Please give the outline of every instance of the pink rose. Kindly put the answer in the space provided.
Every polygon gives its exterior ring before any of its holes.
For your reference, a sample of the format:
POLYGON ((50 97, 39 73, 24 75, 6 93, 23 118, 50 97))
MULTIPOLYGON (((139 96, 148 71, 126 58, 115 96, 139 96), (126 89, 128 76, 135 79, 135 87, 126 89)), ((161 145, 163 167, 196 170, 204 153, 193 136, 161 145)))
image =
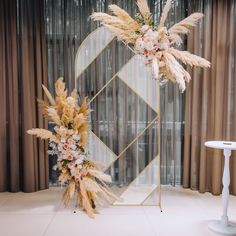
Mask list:
POLYGON ((67 160, 73 160, 73 156, 69 155, 67 156, 67 160))

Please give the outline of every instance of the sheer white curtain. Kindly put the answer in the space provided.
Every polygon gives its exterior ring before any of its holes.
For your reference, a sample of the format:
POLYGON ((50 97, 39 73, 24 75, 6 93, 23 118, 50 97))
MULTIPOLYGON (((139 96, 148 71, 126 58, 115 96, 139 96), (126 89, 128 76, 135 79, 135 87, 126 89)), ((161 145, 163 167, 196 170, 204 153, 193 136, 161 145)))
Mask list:
MULTIPOLYGON (((48 75, 50 87, 52 90, 54 81, 60 76, 64 77, 71 91, 74 87, 74 62, 77 49, 88 34, 95 30, 99 25, 88 18, 93 11, 101 11, 106 12, 109 4, 116 4, 128 11, 132 17, 136 15, 136 4, 135 0, 116 0, 118 1, 104 0, 97 1, 89 0, 45 0, 45 21, 47 33, 47 43, 48 75)), ((93 132, 102 138, 104 143, 110 147, 116 154, 123 150, 127 143, 131 142, 141 129, 155 118, 155 112, 121 81, 115 79, 103 93, 94 102, 92 108, 95 110, 92 116, 93 132), (97 109, 98 105, 106 102, 107 106, 101 107, 97 109), (125 125, 128 127, 125 131, 119 128, 125 125)), ((181 168, 183 117, 182 115, 183 105, 183 96, 175 85, 167 84, 161 88, 160 102, 161 108, 160 116, 161 118, 161 180, 163 184, 177 184, 181 182, 181 168)), ((92 98, 105 82, 106 78, 109 78, 129 60, 134 55, 122 43, 115 40, 108 47, 84 73, 80 79, 79 90, 80 95, 92 98), (102 69, 105 65, 106 70, 102 69), (88 80, 83 78, 91 78, 88 80)), ((121 184, 126 184, 134 179, 137 171, 137 168, 141 170, 146 166, 146 163, 135 163, 135 156, 139 153, 145 157, 146 162, 152 158, 157 150, 156 142, 157 137, 155 135, 157 130, 156 123, 154 127, 150 127, 138 144, 128 150, 129 161, 124 162, 125 156, 115 163, 113 169, 117 182, 121 184), (124 173, 119 172, 119 165, 127 165, 127 171, 124 173)), ((177 0, 172 2, 172 8, 168 18, 168 24, 171 25, 185 17, 186 11, 186 6, 185 1, 177 0)), ((148 2, 156 23, 159 19, 160 13, 166 1, 154 0, 149 0, 148 2)))

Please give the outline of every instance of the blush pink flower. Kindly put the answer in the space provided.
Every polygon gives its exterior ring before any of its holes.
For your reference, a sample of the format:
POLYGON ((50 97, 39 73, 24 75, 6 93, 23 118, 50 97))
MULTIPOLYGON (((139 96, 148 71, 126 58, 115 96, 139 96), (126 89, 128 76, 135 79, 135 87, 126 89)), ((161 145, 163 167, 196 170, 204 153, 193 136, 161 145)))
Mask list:
POLYGON ((73 156, 69 155, 67 156, 67 160, 73 160, 73 156))

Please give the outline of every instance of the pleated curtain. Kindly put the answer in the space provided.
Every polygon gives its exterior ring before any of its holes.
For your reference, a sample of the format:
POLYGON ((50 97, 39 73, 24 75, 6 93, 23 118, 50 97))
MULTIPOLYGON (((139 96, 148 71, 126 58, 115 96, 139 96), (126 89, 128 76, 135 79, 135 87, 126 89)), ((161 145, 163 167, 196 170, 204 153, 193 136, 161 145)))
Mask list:
POLYGON ((0 60, 1 67, 0 72, 0 105, 1 109, 0 116, 0 191, 7 191, 16 192, 18 191, 31 192, 46 188, 48 187, 48 160, 46 154, 45 144, 41 141, 37 140, 26 133, 27 130, 34 127, 45 127, 46 124, 41 115, 37 106, 37 98, 43 98, 41 84, 47 85, 47 76, 46 45, 44 25, 44 12, 43 1, 31 0, 2 0, 0 3, 0 60))
MULTIPOLYGON (((222 178, 224 162, 223 151, 221 150, 207 148, 203 145, 205 141, 214 140, 236 141, 236 60, 236 4, 234 0, 204 0, 200 1, 192 1, 189 4, 189 13, 196 11, 202 11, 205 15, 204 19, 200 25, 195 31, 191 33, 188 39, 188 47, 189 51, 207 58, 212 64, 211 69, 192 69, 192 80, 189 85, 186 94, 185 125, 184 142, 183 185, 185 187, 204 192, 208 191, 214 194, 220 194, 222 189, 222 178)), ((230 163, 231 175, 231 180, 230 189, 231 193, 236 194, 236 153, 233 151, 230 163)))

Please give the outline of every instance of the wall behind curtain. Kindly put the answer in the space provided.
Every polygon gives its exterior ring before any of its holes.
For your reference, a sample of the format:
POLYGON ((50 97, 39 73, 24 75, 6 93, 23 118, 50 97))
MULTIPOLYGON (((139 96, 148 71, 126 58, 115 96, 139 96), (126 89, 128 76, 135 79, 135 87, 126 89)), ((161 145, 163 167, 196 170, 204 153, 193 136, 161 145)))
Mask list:
POLYGON ((48 161, 44 143, 37 140, 26 133, 27 130, 33 127, 44 127, 45 123, 38 111, 36 98, 42 98, 42 92, 41 83, 47 84, 46 63, 46 45, 44 29, 43 1, 31 0, 2 0, 0 3, 0 60, 1 67, 0 74, 0 91, 1 95, 0 104, 1 109, 0 116, 0 191, 7 191, 16 192, 21 190, 27 192, 31 192, 46 188, 48 185, 48 161))
MULTIPOLYGON (((100 0, 96 1, 90 0, 45 0, 45 17, 47 41, 48 76, 50 89, 53 93, 53 84, 58 77, 63 75, 70 92, 74 87, 74 61, 77 49, 88 34, 97 28, 99 24, 90 20, 89 17, 93 11, 99 11, 108 12, 108 5, 113 3, 118 5, 128 11, 132 17, 135 15, 137 8, 134 0, 118 0, 114 1, 108 0, 100 0)), ((175 85, 169 84, 161 88, 161 167, 161 175, 162 183, 167 184, 181 183, 181 160, 182 150, 183 128, 183 96, 175 85)), ((109 65, 109 60, 114 57, 118 57, 116 61, 117 65, 124 63, 130 56, 121 44, 114 43, 113 48, 102 60, 97 62, 90 73, 93 78, 93 85, 89 85, 81 84, 80 95, 92 93, 91 86, 99 87, 99 78, 95 77, 99 73, 99 63, 104 63, 109 65)), ((168 19, 168 25, 172 25, 176 22, 184 18, 186 14, 186 2, 181 0, 176 0, 172 5, 172 9, 168 19)), ((156 23, 159 19, 160 13, 166 1, 150 0, 148 2, 156 23)), ((105 117, 104 122, 109 119, 105 117)), ((116 145, 116 141, 114 143, 109 145, 116 145)), ((138 122, 134 126, 138 127, 138 122)), ((100 119, 98 114, 97 120, 100 119)))

